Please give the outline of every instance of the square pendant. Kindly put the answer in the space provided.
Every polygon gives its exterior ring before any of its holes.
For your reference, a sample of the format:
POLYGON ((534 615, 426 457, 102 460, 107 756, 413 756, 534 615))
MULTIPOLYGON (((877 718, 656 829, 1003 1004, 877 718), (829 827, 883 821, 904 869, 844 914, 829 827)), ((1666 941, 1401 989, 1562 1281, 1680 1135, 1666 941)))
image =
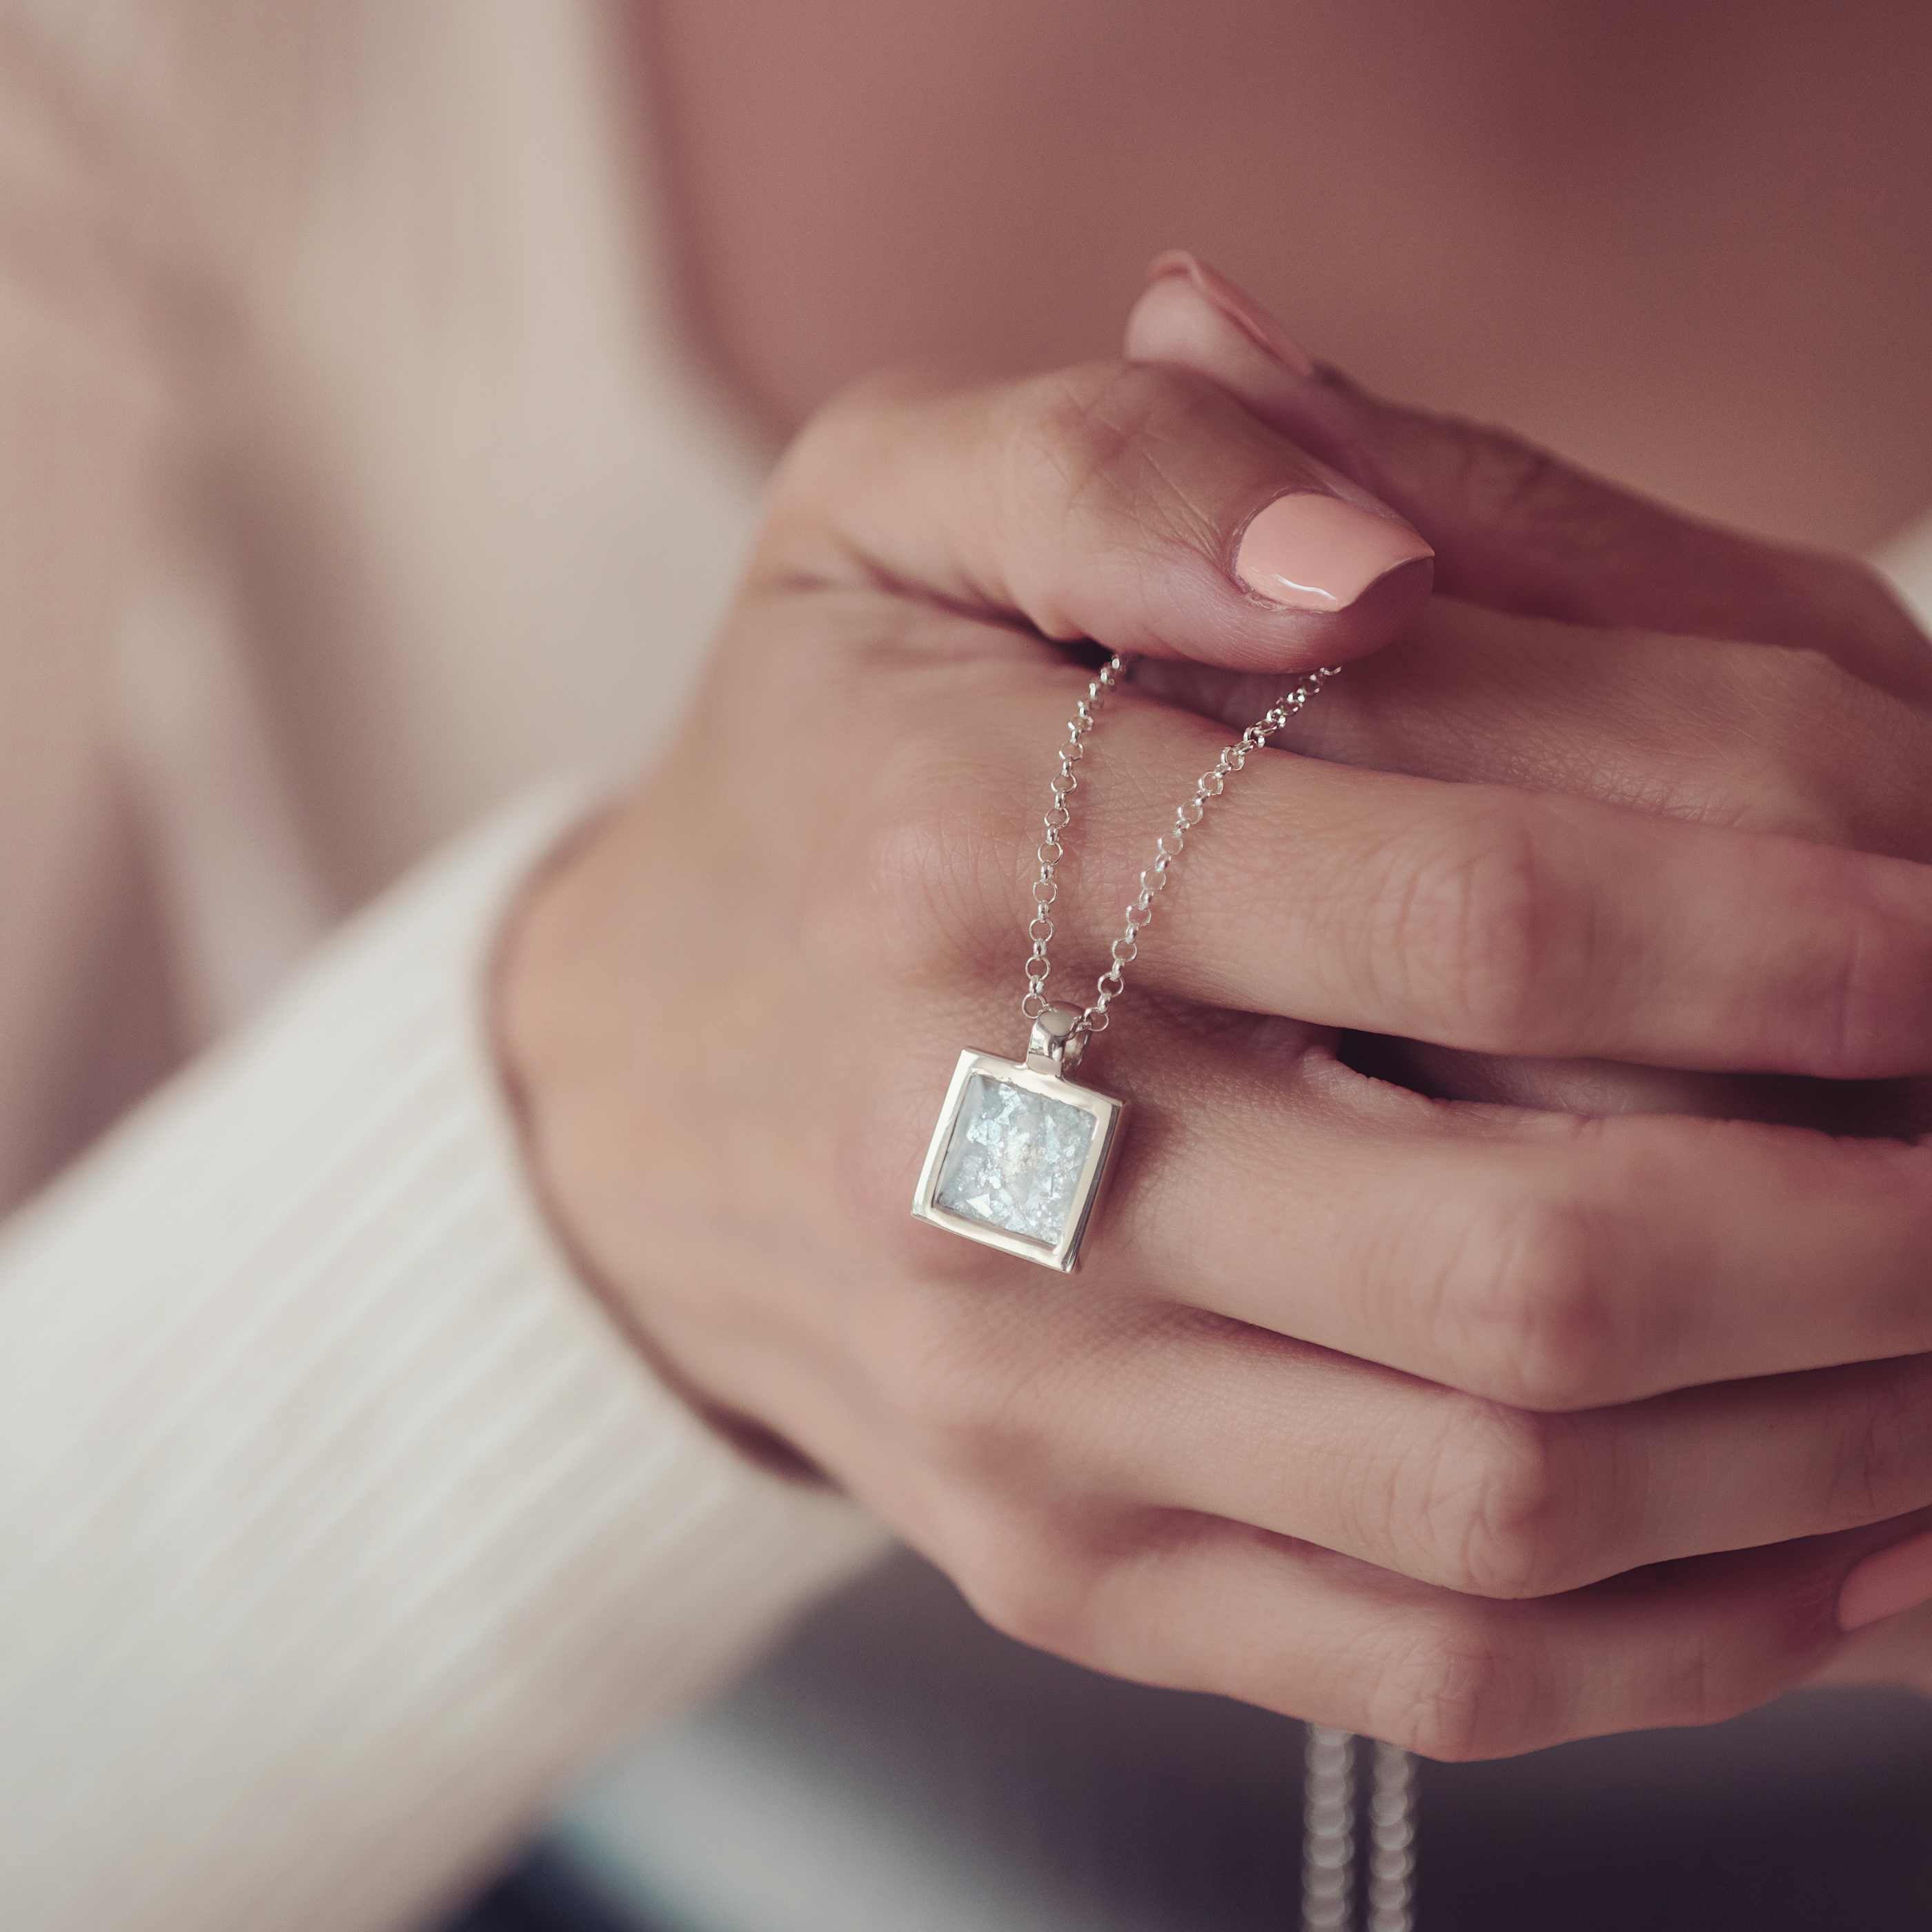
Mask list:
POLYGON ((969 1049, 959 1056, 920 1175, 912 1208, 914 1217, 1027 1259, 1070 1274, 1077 1266, 1079 1246, 1099 1200, 1126 1110, 1126 1103, 1064 1078, 969 1049))

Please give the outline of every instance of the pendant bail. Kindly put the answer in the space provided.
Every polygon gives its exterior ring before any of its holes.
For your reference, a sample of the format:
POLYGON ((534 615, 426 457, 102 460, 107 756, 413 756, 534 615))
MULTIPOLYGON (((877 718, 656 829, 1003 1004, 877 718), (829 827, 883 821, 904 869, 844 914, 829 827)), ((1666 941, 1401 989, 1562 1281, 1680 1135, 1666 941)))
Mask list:
POLYGON ((1033 1071, 1057 1078, 1069 1076, 1077 1069, 1089 1037, 1083 1024, 1085 1016, 1082 1010, 1064 1004, 1048 1004, 1034 1019, 1026 1056, 1026 1064, 1033 1071))

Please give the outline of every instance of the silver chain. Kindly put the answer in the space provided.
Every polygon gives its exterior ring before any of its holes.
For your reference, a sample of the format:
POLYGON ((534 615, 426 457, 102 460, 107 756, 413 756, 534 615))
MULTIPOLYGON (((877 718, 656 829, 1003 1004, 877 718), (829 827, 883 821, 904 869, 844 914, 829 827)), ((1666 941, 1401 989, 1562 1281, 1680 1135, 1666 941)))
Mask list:
POLYGON ((1370 1803, 1370 1857, 1368 1895, 1367 1932, 1412 1932, 1417 1808, 1414 1762, 1411 1753, 1397 1746, 1378 1741, 1373 1744, 1370 1803))
POLYGON ((1355 1870, 1355 1791, 1354 1737, 1346 1731, 1310 1724, 1306 1734, 1303 1790, 1302 1932, 1348 1932, 1353 1925, 1355 1870))
MULTIPOLYGON (((1358 1868, 1355 1738, 1346 1731, 1311 1724, 1307 1731, 1304 1765, 1301 1932, 1350 1932, 1354 1924, 1358 1868)), ((1372 1746, 1366 1932, 1412 1932, 1415 1831, 1414 1763, 1409 1752, 1377 1742, 1372 1746)))
MULTIPOLYGON (((1310 672, 1226 748, 1176 812, 1126 910, 1124 930, 1110 946, 1108 965, 1096 980, 1094 996, 1069 1030, 1076 1059, 1082 1040, 1106 1030, 1111 1004, 1123 993, 1124 975, 1189 836, 1234 774, 1300 712, 1339 668, 1328 666, 1310 672)), ((1307 1732, 1304 1786, 1302 1932, 1351 1932, 1354 1924, 1358 1870, 1354 1736, 1346 1731, 1311 1725, 1307 1732)), ((1081 761, 1102 704, 1127 675, 1131 660, 1118 653, 1090 680, 1066 730, 1037 849, 1022 1016, 1034 1021, 1046 1011, 1057 878, 1081 761)), ((1378 1742, 1372 1746, 1369 1808, 1370 1843, 1366 1932, 1412 1932, 1415 1828, 1414 1760, 1401 1748, 1378 1742)))
MULTIPOLYGON (((1138 891, 1126 910, 1124 931, 1112 943, 1108 965, 1096 980, 1095 994, 1071 1030, 1079 1038, 1100 1034, 1108 1028, 1109 1006, 1123 991, 1124 971, 1136 957, 1138 937, 1151 920, 1156 902, 1184 848, 1187 836, 1250 757, 1288 724, 1340 668, 1326 666, 1309 673, 1228 747, 1197 782, 1192 796, 1177 808, 1173 826, 1160 836, 1152 862, 1140 874, 1138 891)), ((1058 898, 1057 867, 1065 854, 1060 836, 1071 820, 1070 796, 1079 784, 1077 770, 1102 703, 1127 674, 1132 660, 1116 653, 1090 680, 1070 724, 1051 785, 1052 802, 1045 815, 1032 896, 1035 909, 1027 931, 1032 947, 1026 963, 1028 989, 1021 1002, 1022 1014, 1030 1021, 1046 1010, 1046 985, 1052 968, 1048 950, 1055 929, 1051 911, 1058 898)))

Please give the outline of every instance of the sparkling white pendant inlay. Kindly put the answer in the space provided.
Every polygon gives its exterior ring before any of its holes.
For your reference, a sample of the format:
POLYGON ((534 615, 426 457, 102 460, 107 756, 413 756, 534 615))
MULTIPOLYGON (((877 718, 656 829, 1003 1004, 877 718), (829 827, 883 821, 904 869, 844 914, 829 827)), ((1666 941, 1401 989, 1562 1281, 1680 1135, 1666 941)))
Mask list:
POLYGON ((1126 1109, 1125 1102, 1068 1079, 1059 1071, 1063 1042, 1038 1028, 1028 1062, 1016 1064, 968 1049, 959 1056, 920 1176, 911 1211, 922 1220, 1045 1265, 1070 1273, 1077 1266, 1080 1244, 1097 1204, 1126 1109))

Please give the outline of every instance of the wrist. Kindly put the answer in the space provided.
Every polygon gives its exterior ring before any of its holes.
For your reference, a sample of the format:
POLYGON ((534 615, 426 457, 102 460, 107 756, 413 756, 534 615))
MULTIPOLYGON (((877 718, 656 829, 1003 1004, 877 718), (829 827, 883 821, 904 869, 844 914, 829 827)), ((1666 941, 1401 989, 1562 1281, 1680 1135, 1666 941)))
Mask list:
POLYGON ((689 1368, 670 1342, 652 1286, 662 1266, 652 1255, 668 1241, 652 1242, 645 1176, 662 1168, 666 1152, 652 1104, 658 1082, 647 1041, 654 1029, 634 1024, 640 1006, 664 1010, 671 997, 622 960, 611 927, 619 874, 635 860, 625 815, 614 810, 593 817, 554 851, 508 910, 499 937, 491 1004, 493 1045, 534 1196, 580 1280, 662 1382, 741 1452, 765 1468, 790 1477, 818 1475, 810 1462, 761 1422, 723 1400, 689 1368))
POLYGON ((634 1294, 615 1285, 628 1270, 624 1257, 611 1252, 592 1202, 597 1189, 597 1162, 578 1150, 610 1149, 622 1130, 618 1120, 596 1118, 615 1084, 587 1079, 586 1070, 616 1049, 608 1002, 596 984, 604 939, 596 928, 595 878, 616 814, 596 814, 552 850, 508 909, 498 936, 491 980, 490 1018, 492 1046, 534 1195, 580 1277, 630 1335, 638 1330, 634 1294))

